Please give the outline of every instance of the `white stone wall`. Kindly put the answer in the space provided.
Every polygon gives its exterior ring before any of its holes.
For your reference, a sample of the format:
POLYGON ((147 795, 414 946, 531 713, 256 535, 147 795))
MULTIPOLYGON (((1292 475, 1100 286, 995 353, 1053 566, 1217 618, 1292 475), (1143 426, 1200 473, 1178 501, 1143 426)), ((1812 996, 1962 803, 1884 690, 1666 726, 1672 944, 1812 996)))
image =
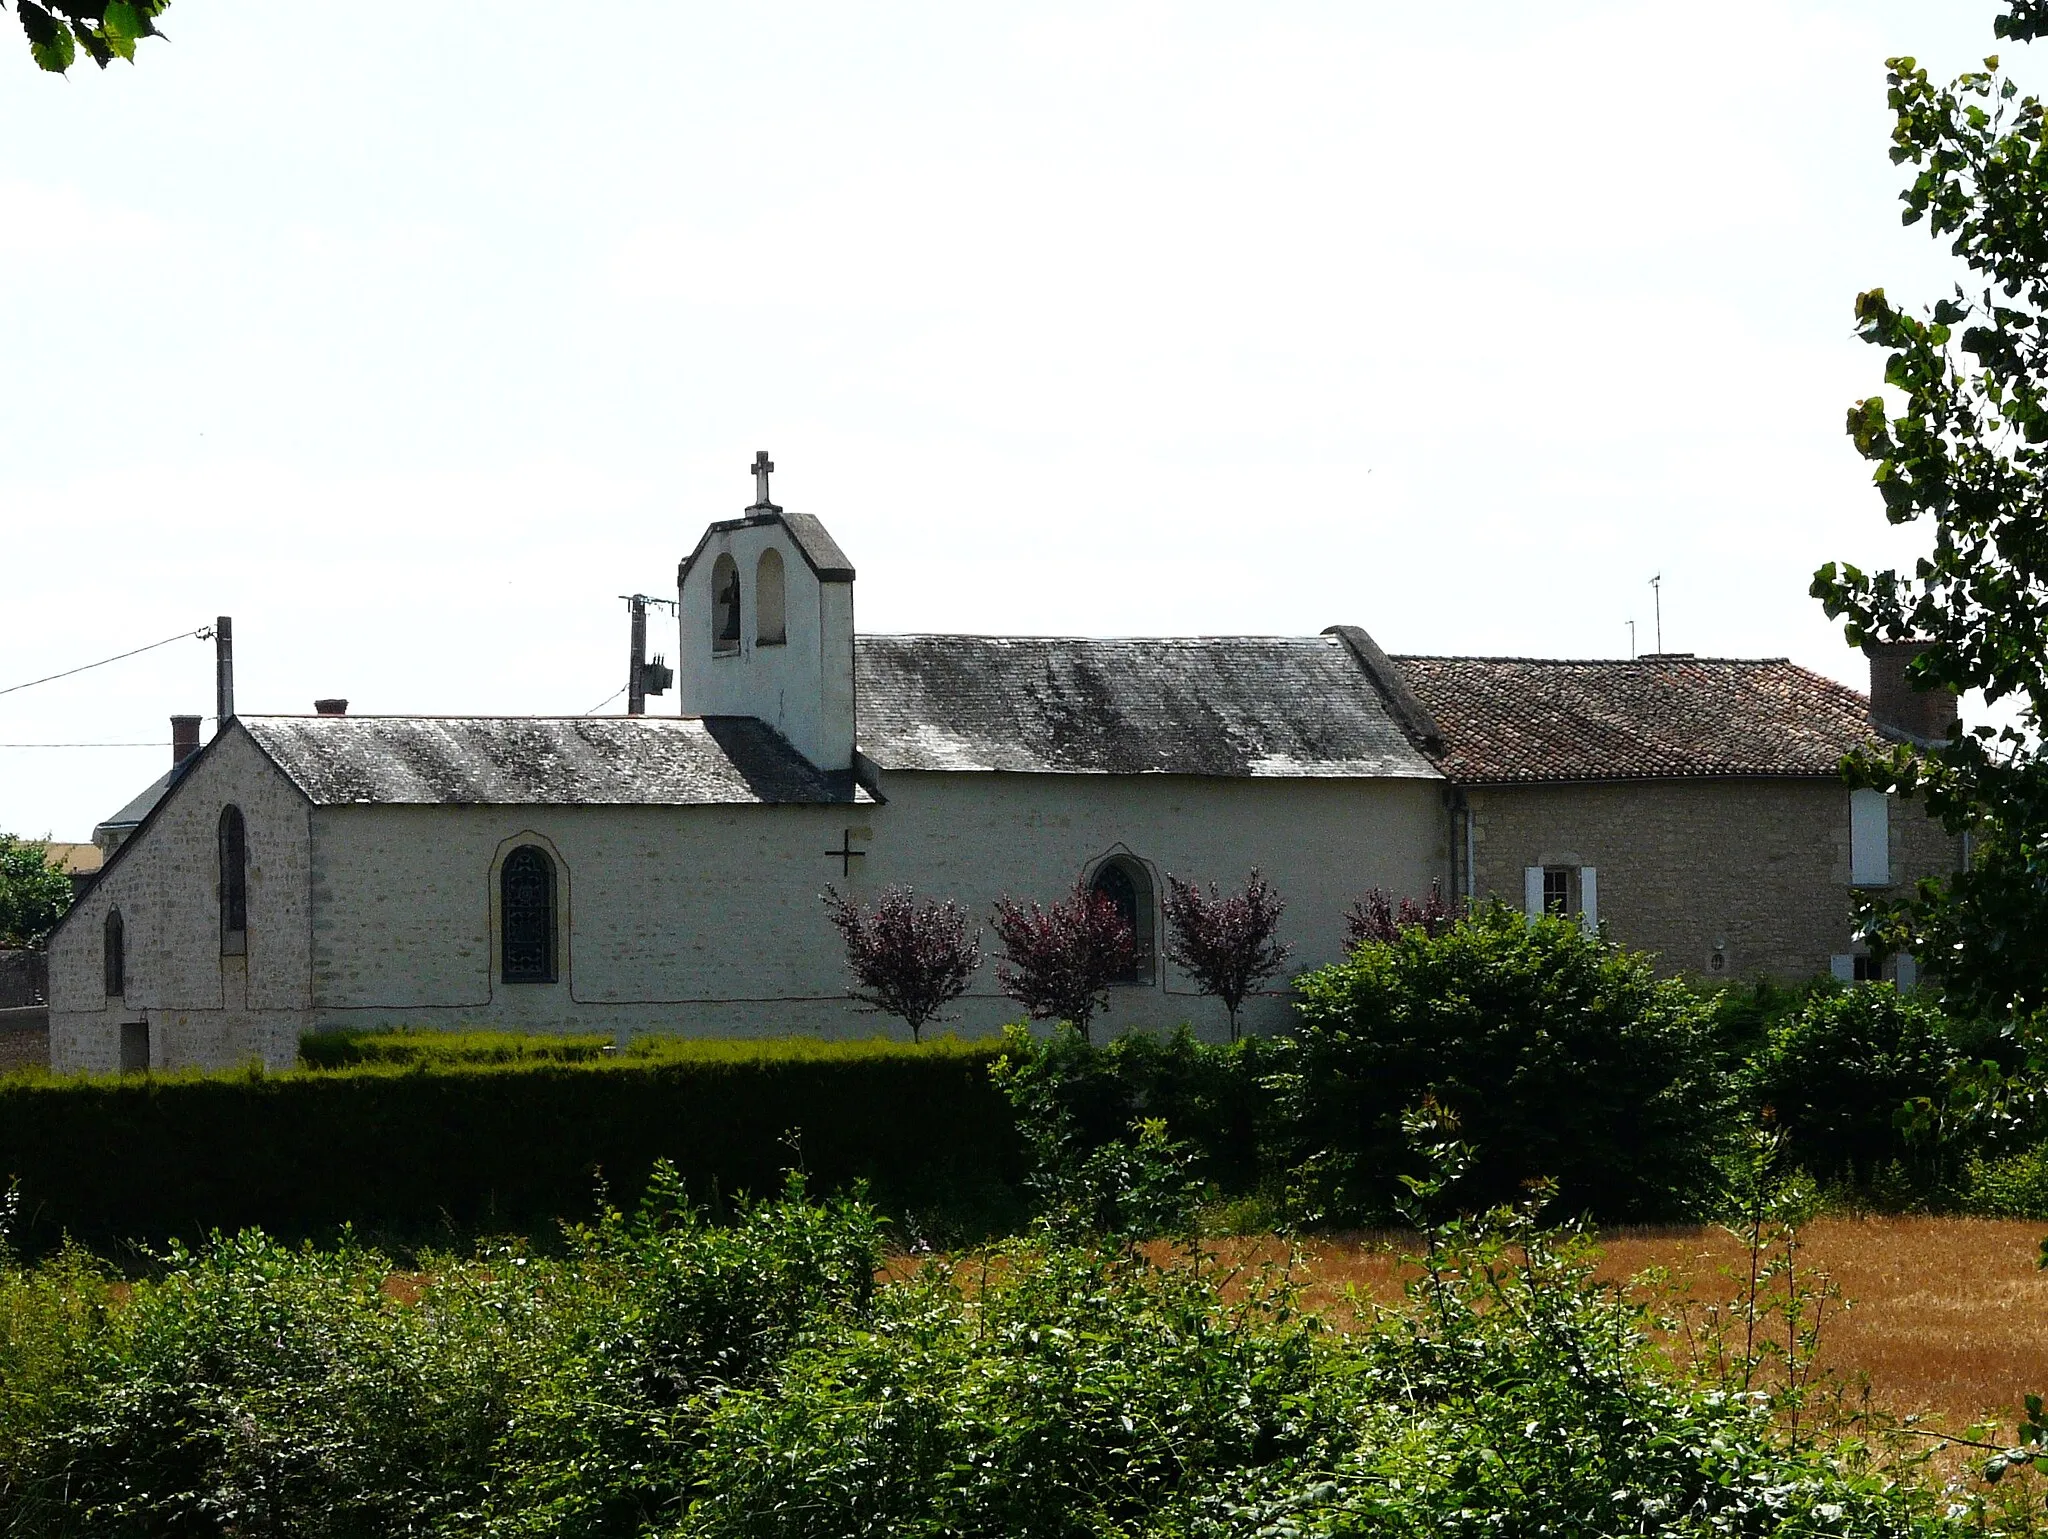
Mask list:
MULTIPOLYGON (((1258 864, 1290 903, 1285 925, 1302 967, 1337 957, 1345 906, 1370 886, 1420 892, 1447 869, 1440 787, 1430 782, 1334 782, 1147 777, 927 774, 888 776, 883 806, 671 808, 320 808, 313 817, 315 1027, 394 1025, 738 1034, 903 1032, 901 1025, 857 1012, 845 998, 840 946, 818 899, 828 881, 864 899, 896 882, 960 902, 981 917, 997 895, 1057 898, 1111 851, 1128 852, 1152 871, 1236 883, 1258 864), (550 985, 502 983, 495 955, 497 863, 529 839, 558 858, 559 981, 550 985), (829 855, 849 834, 859 851, 849 878, 829 855)), ((1155 987, 1116 989, 1106 1027, 1196 1025, 1206 1036, 1224 1033, 1223 1011, 1169 972, 1155 987)), ((954 1026, 981 1033, 1019 1016, 997 990, 991 962, 954 1026)), ((1282 991, 1248 1005, 1247 1025, 1268 1030, 1285 1018, 1282 991)))
POLYGON ((239 728, 232 728, 201 755, 168 793, 155 816, 73 909, 51 943, 51 1063, 57 1071, 117 1069, 122 1022, 148 1022, 152 1068, 231 1065, 257 1058, 275 1068, 291 1064, 310 1000, 310 810, 307 802, 239 728), (219 923, 218 828, 222 810, 231 803, 241 807, 246 825, 248 929, 246 955, 222 956, 219 923), (104 925, 108 910, 118 904, 123 918, 126 957, 124 994, 109 1000, 104 991, 104 925))
POLYGON ((679 590, 679 648, 676 664, 680 715, 750 715, 773 726, 813 764, 832 771, 851 766, 855 732, 853 665, 853 583, 821 582, 780 522, 765 522, 712 534, 679 590), (721 554, 734 558, 741 578, 741 640, 737 651, 719 653, 713 646, 713 576, 721 554), (781 555, 784 573, 786 641, 763 644, 759 639, 755 579, 761 554, 772 548, 781 555))

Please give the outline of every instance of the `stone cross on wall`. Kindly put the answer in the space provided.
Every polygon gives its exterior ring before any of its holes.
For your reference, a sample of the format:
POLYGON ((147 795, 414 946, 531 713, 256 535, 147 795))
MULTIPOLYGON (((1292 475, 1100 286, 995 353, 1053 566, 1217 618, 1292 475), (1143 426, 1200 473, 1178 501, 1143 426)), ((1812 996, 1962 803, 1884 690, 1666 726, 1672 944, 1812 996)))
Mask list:
POLYGON ((757 451, 752 467, 757 485, 757 498, 749 511, 780 511, 769 497, 769 476, 775 467, 766 450, 757 451))

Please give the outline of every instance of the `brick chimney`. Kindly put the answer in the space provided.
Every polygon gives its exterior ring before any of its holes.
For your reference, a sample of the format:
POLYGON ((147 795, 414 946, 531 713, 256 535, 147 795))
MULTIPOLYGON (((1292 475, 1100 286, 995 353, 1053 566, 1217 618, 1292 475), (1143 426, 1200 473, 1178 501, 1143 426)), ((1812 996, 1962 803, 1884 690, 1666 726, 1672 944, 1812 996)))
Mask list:
POLYGON ((170 718, 172 734, 173 767, 180 765, 198 750, 200 729, 203 718, 195 715, 175 715, 170 718))
POLYGON ((314 707, 317 714, 324 716, 341 716, 346 714, 349 702, 346 698, 323 698, 314 700, 314 707))
POLYGON ((1923 647, 1923 642, 1867 642, 1864 649, 1870 661, 1870 711, 1874 723, 1887 734, 1928 742, 1944 741, 1958 714, 1957 695, 1945 689, 1914 690, 1907 676, 1907 666, 1923 647))

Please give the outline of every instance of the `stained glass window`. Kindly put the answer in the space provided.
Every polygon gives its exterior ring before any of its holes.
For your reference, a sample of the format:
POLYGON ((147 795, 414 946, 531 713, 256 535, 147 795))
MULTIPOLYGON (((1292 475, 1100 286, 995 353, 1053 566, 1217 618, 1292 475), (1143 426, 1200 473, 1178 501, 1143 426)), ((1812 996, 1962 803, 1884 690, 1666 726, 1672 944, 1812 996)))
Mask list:
POLYGON ((512 851, 501 868, 501 943, 503 980, 508 983, 543 983, 555 981, 555 884, 553 863, 544 851, 530 844, 512 851))
POLYGON ((1152 889, 1149 877, 1135 862, 1119 858, 1106 862, 1098 869, 1092 884, 1094 892, 1114 905, 1131 930, 1136 958, 1132 970, 1116 981, 1127 983, 1151 983, 1154 970, 1154 935, 1152 889))
POLYGON ((124 922, 119 908, 112 908, 106 916, 103 933, 104 991, 109 998, 121 997, 125 992, 125 943, 124 922))

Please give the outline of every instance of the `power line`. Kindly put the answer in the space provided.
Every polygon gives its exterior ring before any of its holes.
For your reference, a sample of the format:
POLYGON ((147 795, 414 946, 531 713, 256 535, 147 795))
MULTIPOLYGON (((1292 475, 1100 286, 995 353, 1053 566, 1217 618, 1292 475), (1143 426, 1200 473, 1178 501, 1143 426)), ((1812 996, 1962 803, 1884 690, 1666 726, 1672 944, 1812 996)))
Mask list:
POLYGON ((581 714, 585 716, 593 715, 627 692, 627 686, 622 686, 618 690, 581 714))
POLYGON ((161 748, 171 746, 168 742, 103 742, 0 742, 0 749, 44 749, 107 748, 125 749, 130 748, 161 748))
POLYGON ((55 674, 1 689, 0 696, 73 675, 186 639, 210 639, 213 634, 212 626, 205 626, 191 632, 182 632, 160 641, 55 674))

